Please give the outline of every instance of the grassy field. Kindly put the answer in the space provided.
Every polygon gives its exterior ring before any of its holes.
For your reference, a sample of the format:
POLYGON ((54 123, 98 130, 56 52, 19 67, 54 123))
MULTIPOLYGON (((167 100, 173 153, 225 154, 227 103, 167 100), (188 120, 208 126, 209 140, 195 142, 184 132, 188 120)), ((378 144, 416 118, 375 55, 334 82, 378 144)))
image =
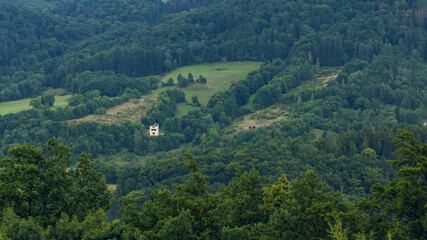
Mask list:
POLYGON ((65 95, 61 96, 55 96, 55 99, 54 108, 64 107, 68 105, 68 104, 67 100, 72 96, 70 95, 65 95))
MULTIPOLYGON (((28 110, 32 108, 29 104, 32 99, 33 98, 28 98, 26 99, 22 99, 14 101, 2 102, 0 104, 0 115, 5 115, 11 113, 16 113, 24 110, 28 110)), ((43 93, 44 94, 61 94, 55 96, 55 102, 53 108, 64 107, 68 104, 67 99, 72 95, 61 95, 65 93, 63 90, 50 89, 43 93)))
POLYGON ((11 113, 15 113, 20 111, 27 110, 32 108, 29 104, 31 99, 22 99, 20 100, 5 102, 0 103, 0 115, 3 115, 11 113))
MULTIPOLYGON (((232 83, 242 80, 246 77, 248 73, 259 69, 261 62, 230 62, 226 63, 217 63, 186 66, 176 69, 162 79, 166 82, 169 78, 173 78, 175 83, 177 83, 177 77, 180 73, 186 78, 191 71, 195 80, 200 76, 198 75, 203 75, 207 80, 207 84, 203 85, 199 84, 194 84, 182 89, 185 93, 187 99, 191 99, 192 96, 198 95, 199 101, 202 105, 206 105, 210 98, 215 92, 227 90, 232 83)), ((169 87, 165 88, 160 88, 153 92, 157 94, 167 89, 173 88, 175 87, 169 87)))
MULTIPOLYGON (((190 102, 193 96, 198 96, 199 101, 202 105, 206 105, 211 97, 215 92, 227 90, 231 84, 245 78, 248 73, 259 69, 261 62, 230 62, 226 63, 218 63, 195 65, 182 67, 175 70, 163 78, 162 81, 166 81, 170 78, 176 79, 179 73, 186 77, 190 71, 196 80, 199 75, 203 75, 207 80, 207 84, 194 84, 182 89, 185 92, 187 101, 190 102)), ((159 93, 168 89, 176 89, 176 85, 171 87, 165 87, 154 90, 152 94, 142 96, 140 100, 134 99, 109 109, 105 115, 90 115, 82 118, 69 121, 70 123, 77 122, 89 122, 94 121, 107 124, 116 124, 125 121, 139 121, 146 113, 146 112, 156 100, 159 93)), ((181 102, 177 107, 176 116, 182 116, 191 111, 199 108, 181 102)))

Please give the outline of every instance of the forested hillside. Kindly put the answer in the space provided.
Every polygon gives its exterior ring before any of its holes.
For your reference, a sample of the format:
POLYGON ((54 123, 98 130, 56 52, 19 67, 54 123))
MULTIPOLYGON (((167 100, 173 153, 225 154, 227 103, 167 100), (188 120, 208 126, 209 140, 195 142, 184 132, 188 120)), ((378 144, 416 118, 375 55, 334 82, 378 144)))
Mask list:
MULTIPOLYGON (((66 0, 12 1, 0 0, 0 101, 13 105, 13 100, 28 99, 33 109, 0 116, 0 239, 427 239, 426 185, 427 99, 427 2, 423 0, 340 1, 290 0, 205 0, 201 1, 161 0, 66 0), (210 86, 214 81, 190 73, 167 79, 168 73, 180 67, 197 64, 262 61, 259 69, 220 88, 210 86), (105 115, 107 109, 134 100, 154 99, 152 105, 141 107, 142 117, 108 124, 75 120, 90 115, 105 115), (223 90, 206 97, 202 104, 188 91, 207 87, 223 90), (68 103, 65 107, 54 106, 54 94, 66 94, 68 103), (160 124, 160 135, 152 138, 147 134, 150 124, 160 124), (178 114, 179 105, 189 107, 188 114, 178 114), (244 129, 249 123, 257 129, 244 129)), ((217 79, 225 69, 216 67, 217 79)))

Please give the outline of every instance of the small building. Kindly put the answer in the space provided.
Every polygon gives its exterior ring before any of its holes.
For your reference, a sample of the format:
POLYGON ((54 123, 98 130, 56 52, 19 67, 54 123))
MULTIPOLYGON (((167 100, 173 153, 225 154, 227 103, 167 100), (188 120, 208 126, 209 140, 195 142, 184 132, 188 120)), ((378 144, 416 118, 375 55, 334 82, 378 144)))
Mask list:
POLYGON ((149 136, 159 136, 159 124, 153 124, 155 125, 151 125, 150 128, 149 132, 149 136))
POLYGON ((249 130, 258 128, 257 127, 257 125, 255 124, 244 124, 242 129, 245 130, 249 130))

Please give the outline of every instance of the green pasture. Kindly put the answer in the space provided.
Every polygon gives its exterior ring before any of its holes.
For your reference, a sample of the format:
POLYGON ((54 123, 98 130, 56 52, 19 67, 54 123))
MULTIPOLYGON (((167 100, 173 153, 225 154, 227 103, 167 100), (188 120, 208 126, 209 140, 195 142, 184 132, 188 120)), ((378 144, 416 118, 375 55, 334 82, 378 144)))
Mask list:
MULTIPOLYGON (((5 115, 11 113, 16 113, 24 110, 28 110, 32 108, 29 104, 32 99, 30 98, 26 98, 28 99, 22 99, 13 101, 3 102, 0 103, 0 115, 5 115)), ((64 107, 68 104, 67 99, 72 95, 64 95, 60 96, 56 95, 55 98, 55 102, 53 108, 64 107)))
POLYGON ((55 96, 55 102, 53 108, 55 108, 64 107, 68 105, 68 101, 67 100, 73 95, 65 95, 61 96, 55 96))
MULTIPOLYGON (((218 91, 226 91, 232 83, 245 79, 248 73, 259 69, 261 62, 220 62, 222 63, 217 63, 194 65, 181 67, 173 71, 162 79, 166 82, 169 78, 173 78, 175 83, 177 83, 177 77, 180 73, 186 78, 191 71, 195 80, 202 74, 207 80, 207 84, 194 84, 182 89, 185 93, 188 100, 193 96, 197 95, 201 104, 206 105, 213 94, 218 91)), ((175 87, 171 87, 160 88, 153 92, 157 94, 167 89, 176 88, 175 87)))
POLYGON ((11 113, 16 113, 20 111, 27 110, 32 108, 29 104, 31 99, 22 99, 20 100, 4 102, 1 102, 0 105, 0 115, 3 115, 11 113))

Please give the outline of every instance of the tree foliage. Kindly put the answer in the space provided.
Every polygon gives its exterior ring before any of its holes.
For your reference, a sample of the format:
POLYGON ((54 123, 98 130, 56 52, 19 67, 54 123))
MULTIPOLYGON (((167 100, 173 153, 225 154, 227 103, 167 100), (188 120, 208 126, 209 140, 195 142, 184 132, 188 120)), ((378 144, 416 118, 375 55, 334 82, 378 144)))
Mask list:
POLYGON ((91 163, 91 157, 87 155, 81 155, 78 159, 78 164, 76 169, 70 168, 71 160, 71 154, 70 149, 60 144, 54 137, 45 145, 46 157, 43 151, 31 145, 24 144, 14 148, 9 151, 10 157, 5 158, 0 161, 0 183, 1 189, 0 196, 0 200, 2 204, 2 210, 6 207, 11 207, 16 214, 22 218, 33 218, 45 226, 56 223, 62 214, 66 214, 70 216, 77 215, 81 220, 90 212, 99 209, 108 209, 109 204, 108 200, 109 196, 102 174, 95 172, 92 168, 91 163))

